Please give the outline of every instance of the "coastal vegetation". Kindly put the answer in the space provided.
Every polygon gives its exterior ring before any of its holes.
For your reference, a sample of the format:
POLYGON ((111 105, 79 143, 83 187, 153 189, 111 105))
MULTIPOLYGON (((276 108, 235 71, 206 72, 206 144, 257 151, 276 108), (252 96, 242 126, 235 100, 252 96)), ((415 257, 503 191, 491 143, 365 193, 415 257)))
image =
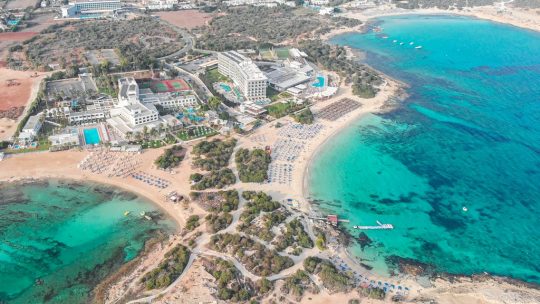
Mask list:
POLYGON ((329 261, 316 257, 309 257, 304 260, 304 267, 306 271, 312 274, 318 275, 323 284, 329 291, 334 292, 348 292, 351 288, 351 279, 343 273, 339 272, 335 266, 329 261))
POLYGON ((245 266, 248 271, 260 276, 266 276, 279 273, 281 271, 294 265, 294 263, 292 259, 288 257, 279 255, 277 251, 268 249, 266 246, 248 237, 237 234, 224 233, 211 236, 210 247, 212 249, 221 252, 226 252, 233 255, 235 257, 245 266))
POLYGON ((229 212, 233 211, 237 209, 239 204, 239 194, 237 190, 226 190, 228 191, 208 192, 191 192, 190 197, 193 201, 197 202, 203 209, 212 212, 229 212))
POLYGON ((186 228, 188 231, 192 231, 200 225, 199 221, 200 217, 197 215, 192 215, 187 219, 186 224, 186 228))
POLYGON ((278 6, 273 8, 249 6, 250 7, 232 8, 227 9, 227 14, 214 18, 209 24, 198 31, 200 35, 197 40, 199 48, 221 51, 235 49, 256 48, 259 46, 267 46, 273 44, 278 44, 288 39, 294 39, 302 35, 306 35, 310 33, 319 34, 324 31, 316 31, 328 22, 323 22, 324 18, 320 17, 314 12, 310 12, 306 10, 297 10, 284 6, 278 6))
POLYGON ((299 269, 292 275, 286 278, 284 283, 281 288, 281 290, 284 294, 288 294, 294 296, 297 301, 300 301, 305 291, 310 291, 316 293, 317 291, 307 272, 303 270, 299 269))
POLYGON ((313 248, 313 242, 305 230, 303 225, 299 219, 294 219, 285 225, 286 229, 285 233, 277 237, 276 241, 274 242, 276 250, 282 251, 291 246, 297 245, 304 248, 313 248))
POLYGON ((228 212, 222 212, 220 213, 210 213, 205 217, 207 226, 207 230, 211 233, 215 233, 220 231, 226 228, 231 224, 233 219, 232 215, 228 212))
POLYGON ((184 43, 179 34, 155 18, 147 17, 134 18, 136 19, 123 20, 72 22, 66 22, 52 25, 40 34, 24 42, 26 58, 32 62, 35 67, 44 67, 51 63, 59 63, 63 69, 71 64, 78 65, 85 64, 84 50, 114 49, 119 57, 119 69, 124 71, 131 70, 145 69, 157 66, 156 59, 174 52, 182 47, 184 43))
POLYGON ((216 279, 217 291, 217 296, 221 301, 242 302, 247 301, 255 297, 262 297, 273 289, 273 284, 265 278, 263 278, 255 283, 249 279, 242 276, 242 275, 231 262, 218 258, 211 260, 205 259, 203 263, 204 269, 216 279))
POLYGON ((241 148, 236 152, 235 159, 238 170, 239 179, 243 182, 248 183, 248 182, 261 183, 265 181, 268 177, 267 173, 268 171, 268 167, 271 162, 271 156, 265 151, 261 149, 254 149, 251 151, 248 149, 241 148))
POLYGON ((164 154, 158 157, 155 161, 156 167, 163 169, 168 169, 173 167, 177 167, 184 158, 185 154, 185 150, 180 145, 176 145, 164 150, 164 154))
POLYGON ((359 288, 359 293, 364 296, 372 299, 383 300, 386 296, 386 292, 381 288, 374 287, 371 287, 367 288, 359 288))
POLYGON ((296 122, 303 124, 312 124, 314 120, 314 116, 310 109, 308 108, 307 108, 303 110, 294 115, 294 118, 296 122))
POLYGON ((240 220, 245 223, 250 223, 262 212, 271 212, 281 207, 281 205, 279 202, 272 200, 272 197, 261 191, 260 192, 250 191, 243 191, 242 196, 247 202, 241 215, 240 220))
POLYGON ((275 235, 272 231, 273 227, 280 224, 284 222, 290 214, 285 210, 276 210, 264 214, 259 222, 255 223, 255 221, 249 223, 243 222, 237 226, 238 230, 247 234, 255 236, 264 241, 269 242, 274 239, 275 235))
POLYGON ((324 68, 336 72, 349 83, 351 84, 354 94, 363 98, 373 98, 379 90, 378 86, 382 84, 383 80, 377 72, 367 66, 356 61, 348 58, 347 51, 344 47, 326 44, 320 40, 305 40, 300 43, 301 48, 308 54, 310 60, 320 65, 324 68))
POLYGON ((237 141, 236 139, 232 139, 225 141, 217 139, 212 141, 203 141, 199 143, 193 147, 192 153, 196 156, 193 162, 193 164, 197 167, 207 171, 213 170, 217 170, 228 166, 230 159, 237 141))
POLYGON ((140 281, 145 285, 146 289, 153 289, 166 287, 171 284, 174 280, 180 276, 189 261, 190 252, 184 245, 178 245, 166 254, 164 259, 157 268, 144 275, 140 281))
POLYGON ((195 183, 190 187, 194 190, 203 190, 211 188, 215 188, 220 189, 233 184, 236 182, 236 177, 230 168, 225 168, 220 170, 214 170, 209 173, 204 175, 198 174, 191 174, 190 179, 195 183))

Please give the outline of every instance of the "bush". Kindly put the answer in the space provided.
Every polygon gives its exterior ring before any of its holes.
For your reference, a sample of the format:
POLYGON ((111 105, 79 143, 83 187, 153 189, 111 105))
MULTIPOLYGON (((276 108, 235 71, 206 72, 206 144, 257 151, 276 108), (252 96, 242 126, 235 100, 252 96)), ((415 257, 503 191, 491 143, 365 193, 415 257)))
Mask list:
POLYGON ((190 252, 187 248, 181 245, 180 244, 166 254, 164 260, 159 264, 157 268, 144 275, 140 281, 145 284, 147 290, 158 288, 163 288, 169 285, 180 276, 189 260, 190 252))
POLYGON ((185 154, 184 152, 183 154, 183 148, 179 145, 177 145, 165 150, 164 154, 157 158, 155 162, 155 163, 157 167, 163 169, 167 169, 173 167, 177 167, 184 158, 185 154))
POLYGON ((212 233, 215 233, 228 227, 231 223, 233 218, 231 214, 227 212, 222 212, 224 213, 211 213, 206 216, 208 230, 212 233))
POLYGON ((242 182, 250 182, 261 183, 265 181, 268 177, 267 173, 269 165, 271 162, 271 156, 265 151, 261 149, 255 149, 251 152, 247 149, 239 149, 236 154, 235 158, 238 170, 239 178, 242 182))
POLYGON ((186 225, 186 229, 190 231, 192 231, 200 225, 199 222, 200 217, 197 215, 191 215, 187 220, 186 225))
POLYGON ((210 188, 216 188, 220 189, 226 186, 234 184, 236 182, 236 178, 234 174, 231 169, 226 168, 218 171, 212 171, 208 174, 204 175, 199 181, 191 187, 194 190, 204 190, 210 188))
POLYGON ((295 121, 302 124, 312 124, 314 120, 314 117, 310 109, 308 108, 306 108, 294 116, 295 121))
POLYGON ((236 139, 232 139, 227 141, 216 140, 212 141, 203 141, 194 146, 192 153, 197 156, 193 162, 193 164, 197 167, 207 171, 213 170, 217 170, 228 166, 230 158, 232 154, 237 141, 236 139))

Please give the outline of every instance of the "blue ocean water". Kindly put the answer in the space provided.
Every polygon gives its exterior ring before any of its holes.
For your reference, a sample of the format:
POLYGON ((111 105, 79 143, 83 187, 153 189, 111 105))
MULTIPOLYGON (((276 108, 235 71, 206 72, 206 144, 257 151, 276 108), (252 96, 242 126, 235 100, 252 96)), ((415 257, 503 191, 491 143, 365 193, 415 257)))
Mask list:
POLYGON ((352 225, 374 225, 376 221, 395 224, 394 231, 366 231, 373 243, 363 249, 356 245, 352 250, 364 264, 373 266, 380 272, 391 270, 396 256, 434 265, 437 271, 459 274, 487 273, 540 283, 540 157, 540 33, 483 20, 453 16, 423 16, 409 15, 382 18, 377 20, 384 33, 352 33, 335 37, 332 42, 364 51, 366 62, 389 75, 407 83, 409 97, 394 110, 386 114, 367 116, 333 138, 317 156, 310 169, 309 183, 310 197, 319 201, 322 211, 336 213, 352 221, 348 228, 355 237, 360 232, 352 230, 352 225))
POLYGON ((56 181, 51 181, 22 185, 0 184, 0 303, 84 303, 88 302, 92 288, 123 264, 133 259, 143 248, 145 241, 160 231, 166 234, 173 232, 176 227, 172 221, 160 216, 161 212, 151 203, 132 194, 113 188, 93 184, 56 181), (154 215, 155 221, 141 219, 139 213, 143 211, 154 215), (125 211, 131 212, 126 216, 125 211), (42 284, 35 284, 40 280, 42 284))

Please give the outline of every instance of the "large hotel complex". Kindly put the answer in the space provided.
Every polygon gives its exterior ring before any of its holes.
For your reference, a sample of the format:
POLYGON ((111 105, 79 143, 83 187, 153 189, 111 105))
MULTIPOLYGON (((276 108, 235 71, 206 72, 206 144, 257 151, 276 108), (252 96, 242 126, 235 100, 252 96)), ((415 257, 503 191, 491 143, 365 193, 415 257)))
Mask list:
POLYGON ((121 8, 122 4, 120 0, 83 0, 79 1, 74 1, 69 3, 69 5, 64 6, 61 8, 62 18, 83 18, 86 16, 90 17, 94 15, 109 14, 121 8))
POLYGON ((252 60, 235 51, 230 51, 226 52, 218 53, 218 69, 220 73, 231 78, 237 87, 240 89, 246 100, 254 102, 266 99, 266 91, 268 83, 268 79, 253 62, 252 60))

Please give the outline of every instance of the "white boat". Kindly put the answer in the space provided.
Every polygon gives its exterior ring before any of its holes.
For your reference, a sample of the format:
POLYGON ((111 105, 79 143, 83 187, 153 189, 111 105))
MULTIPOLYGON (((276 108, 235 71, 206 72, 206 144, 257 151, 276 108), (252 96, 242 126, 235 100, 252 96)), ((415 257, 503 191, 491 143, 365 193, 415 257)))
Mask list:
POLYGON ((409 45, 413 45, 414 43, 415 42, 410 42, 409 45))
POLYGON ((468 211, 468 208, 464 206, 462 209, 465 213, 466 212, 468 211))
POLYGON ((414 48, 419 49, 423 48, 421 47, 423 46, 417 46, 414 48))
POLYGON ((387 36, 382 36, 383 39, 387 39, 389 37, 387 36))
POLYGON ((398 41, 396 40, 391 41, 394 43, 395 43, 398 41))
POLYGON ((405 43, 401 42, 400 41, 400 45, 403 45, 405 43))

